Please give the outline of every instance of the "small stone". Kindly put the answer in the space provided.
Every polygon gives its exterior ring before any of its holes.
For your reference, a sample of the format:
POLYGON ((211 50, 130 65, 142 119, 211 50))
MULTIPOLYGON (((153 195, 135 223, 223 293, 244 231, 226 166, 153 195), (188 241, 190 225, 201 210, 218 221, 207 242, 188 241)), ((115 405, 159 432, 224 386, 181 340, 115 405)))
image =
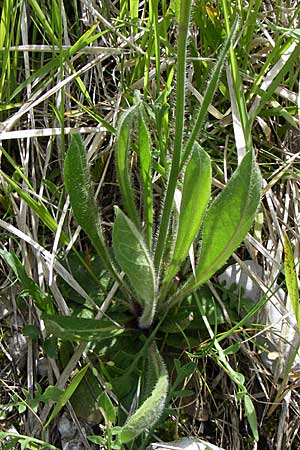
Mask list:
POLYGON ((37 363, 37 370, 38 374, 42 377, 46 377, 48 374, 48 368, 49 364, 48 363, 48 359, 44 357, 43 357, 39 359, 37 363))
POLYGON ((85 448, 80 439, 73 439, 64 444, 62 450, 84 450, 85 448))
POLYGON ((26 338, 23 334, 18 331, 15 331, 13 335, 9 337, 8 342, 9 352, 16 365, 20 368, 22 368, 26 361, 27 347, 27 343, 26 338))
POLYGON ((63 415, 60 419, 58 423, 58 430, 61 436, 61 440, 64 441, 68 441, 74 438, 77 432, 77 428, 73 422, 66 416, 68 415, 63 415))

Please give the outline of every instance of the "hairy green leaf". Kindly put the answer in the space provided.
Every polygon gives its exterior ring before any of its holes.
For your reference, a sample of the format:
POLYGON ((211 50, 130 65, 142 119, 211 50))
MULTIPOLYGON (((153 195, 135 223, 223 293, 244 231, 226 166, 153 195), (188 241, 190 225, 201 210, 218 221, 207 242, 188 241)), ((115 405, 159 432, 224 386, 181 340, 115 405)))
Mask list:
POLYGON ((129 168, 128 165, 128 156, 131 139, 131 133, 133 124, 133 120, 136 115, 138 104, 136 104, 123 113, 120 118, 117 129, 115 150, 116 158, 116 166, 120 190, 121 192, 126 212, 133 223, 138 227, 140 222, 135 204, 133 190, 131 185, 129 168))
POLYGON ((187 255, 194 239, 199 231, 202 220, 208 203, 210 198, 211 188, 211 165, 209 156, 196 142, 194 145, 192 156, 186 168, 184 179, 181 204, 177 237, 173 254, 166 278, 166 284, 170 281, 176 273, 187 255))
POLYGON ((91 240, 100 257, 101 257, 106 268, 114 277, 119 279, 114 269, 104 242, 101 229, 99 212, 95 201, 90 176, 86 153, 81 136, 78 134, 74 134, 71 139, 71 143, 64 164, 64 173, 66 190, 69 193, 71 205, 76 219, 78 223, 91 240))
POLYGON ((155 311, 156 301, 156 284, 155 273, 153 263, 145 244, 142 236, 130 219, 117 207, 115 207, 116 217, 113 229, 113 233, 112 237, 114 254, 118 263, 127 276, 133 289, 137 295, 137 300, 143 307, 143 313, 140 319, 140 327, 147 328, 151 325, 155 311))
POLYGON ((151 175, 152 177, 151 156, 151 143, 148 129, 145 120, 142 108, 140 106, 139 115, 139 133, 138 140, 139 152, 139 156, 141 167, 141 173, 143 185, 144 208, 144 212, 146 232, 146 238, 147 244, 149 249, 151 249, 152 243, 152 236, 153 214, 152 191, 152 182, 151 175))
POLYGON ((45 322, 45 326, 48 334, 52 334, 57 337, 65 340, 76 341, 98 341, 106 339, 110 339, 124 332, 124 329, 118 327, 111 321, 104 319, 98 320, 94 319, 80 318, 68 316, 50 315, 42 315, 45 322))
POLYGON ((129 442, 146 430, 152 427, 156 422, 164 410, 167 394, 169 382, 168 381, 168 375, 163 361, 155 345, 154 345, 149 349, 150 353, 149 357, 150 357, 157 373, 157 380, 155 385, 151 394, 130 418, 124 426, 120 434, 120 439, 122 443, 129 442))
POLYGON ((261 184, 261 178, 260 173, 255 161, 254 153, 251 151, 246 154, 241 163, 224 189, 213 202, 210 207, 204 220, 202 236, 202 242, 199 262, 196 271, 196 279, 191 280, 188 286, 192 285, 193 289, 209 280, 209 279, 217 270, 223 266, 228 258, 236 249, 240 244, 249 230, 253 221, 260 200, 261 184))

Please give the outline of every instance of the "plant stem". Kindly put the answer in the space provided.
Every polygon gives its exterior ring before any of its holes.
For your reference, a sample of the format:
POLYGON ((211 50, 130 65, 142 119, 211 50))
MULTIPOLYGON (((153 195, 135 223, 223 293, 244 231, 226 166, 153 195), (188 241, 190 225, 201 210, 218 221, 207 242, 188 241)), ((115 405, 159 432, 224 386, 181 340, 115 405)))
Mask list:
POLYGON ((185 99, 185 83, 186 61, 186 50, 191 4, 191 0, 181 1, 180 15, 178 33, 178 43, 177 47, 178 51, 177 68, 176 106, 175 131, 174 147, 171 167, 163 210, 161 223, 155 252, 154 263, 157 270, 159 269, 163 254, 170 219, 174 196, 179 170, 182 150, 183 138, 185 99))

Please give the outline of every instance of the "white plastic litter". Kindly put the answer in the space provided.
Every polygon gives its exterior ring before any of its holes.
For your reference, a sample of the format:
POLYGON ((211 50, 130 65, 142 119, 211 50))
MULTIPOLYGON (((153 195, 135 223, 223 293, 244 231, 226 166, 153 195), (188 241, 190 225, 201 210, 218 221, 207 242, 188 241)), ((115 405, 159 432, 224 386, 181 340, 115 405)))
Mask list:
POLYGON ((222 448, 214 445, 206 441, 194 438, 185 438, 180 440, 166 443, 154 443, 147 447, 147 450, 179 450, 183 449, 188 450, 226 450, 222 448))
MULTIPOLYGON (((265 325, 268 329, 257 337, 257 341, 264 347, 266 351, 262 353, 261 357, 267 368, 271 370, 273 374, 280 377, 284 377, 291 357, 296 353, 295 358, 291 367, 291 371, 295 372, 300 370, 300 353, 299 349, 300 337, 295 316, 289 300, 283 290, 273 285, 270 289, 270 297, 268 301, 260 311, 258 316, 251 319, 253 321, 265 325)), ((235 264, 228 267, 218 278, 219 283, 225 283, 225 287, 228 289, 235 285, 233 291, 236 295, 240 295, 245 299, 249 299, 256 303, 261 299, 264 294, 260 287, 251 278, 246 272, 242 270, 239 264, 235 264)), ((254 273, 263 279, 263 268, 250 260, 244 262, 251 273, 254 273)))

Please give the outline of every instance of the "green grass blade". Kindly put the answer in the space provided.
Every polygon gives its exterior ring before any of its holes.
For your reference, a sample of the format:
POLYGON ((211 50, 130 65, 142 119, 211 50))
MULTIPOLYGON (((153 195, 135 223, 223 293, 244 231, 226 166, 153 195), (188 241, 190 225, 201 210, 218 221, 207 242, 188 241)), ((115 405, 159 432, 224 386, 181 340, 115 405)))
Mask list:
POLYGON ((194 144, 193 152, 185 172, 182 194, 178 230, 175 246, 168 272, 165 279, 165 283, 168 284, 174 276, 187 255, 194 239, 199 231, 207 205, 209 201, 211 192, 211 164, 209 155, 197 144, 194 144))
POLYGON ((128 164, 128 156, 131 140, 131 133, 134 119, 136 116, 138 105, 136 104, 123 113, 120 118, 117 129, 115 150, 116 158, 116 165, 119 184, 126 212, 127 212, 128 216, 138 229, 140 227, 140 222, 134 199, 134 195, 130 180, 130 176, 128 164))
POLYGON ((155 424, 161 415, 164 409, 166 400, 169 382, 168 381, 168 375, 163 361, 155 345, 149 349, 152 366, 155 367, 158 375, 156 383, 150 396, 145 401, 129 419, 123 427, 119 436, 122 443, 130 442, 132 440, 155 424))
MULTIPOLYGON (((229 50, 230 58, 230 65, 233 88, 234 93, 231 96, 232 110, 234 114, 235 108, 237 111, 237 119, 241 126, 243 133, 244 141, 245 139, 246 150, 249 151, 252 149, 252 139, 250 130, 250 126, 246 106, 244 95, 244 90, 239 70, 237 59, 235 52, 234 47, 231 42, 229 50)), ((227 34, 230 35, 230 22, 228 9, 227 0, 222 1, 227 34)))
MULTIPOLYGON (((53 232, 56 232, 58 225, 55 219, 51 215, 47 209, 42 203, 35 200, 23 189, 13 180, 2 171, 0 171, 1 175, 5 180, 11 187, 25 202, 36 214, 43 223, 49 229, 53 232)), ((61 235, 61 239, 63 243, 67 243, 68 239, 66 235, 62 231, 61 235)))
POLYGON ((9 23, 10 19, 9 19, 12 12, 13 6, 13 1, 11 0, 4 0, 2 3, 2 8, 0 24, 0 48, 4 47, 4 45, 6 38, 9 34, 9 23))
POLYGON ((249 424, 255 441, 259 440, 258 428, 257 423, 257 418, 255 408, 251 399, 248 395, 244 395, 244 402, 245 414, 247 418, 249 424))
POLYGON ((138 20, 138 14, 139 0, 130 0, 130 16, 132 21, 136 21, 137 18, 138 20))
POLYGON ((294 259, 293 251, 288 237, 286 233, 284 233, 284 270, 286 283, 288 292, 293 309, 296 319, 298 326, 299 331, 300 329, 300 313, 299 294, 298 281, 297 276, 294 259))
MULTIPOLYGON (((93 34, 98 24, 95 24, 88 30, 74 43, 70 49, 62 51, 57 55, 56 51, 53 50, 53 54, 51 60, 44 64, 25 80, 18 84, 18 85, 10 97, 11 102, 27 85, 29 85, 37 79, 39 80, 39 90, 45 81, 42 81, 48 73, 50 77, 55 72, 62 62, 66 61, 86 46, 90 44, 99 37, 106 32, 93 34)), ((69 64, 72 70, 74 70, 71 64, 69 64)), ((78 82, 79 76, 77 80, 78 82)))
POLYGON ((189 156, 200 132, 203 125, 205 117, 206 117, 208 108, 211 103, 216 91, 221 73, 225 62, 228 55, 229 50, 233 37, 236 33, 238 28, 238 21, 237 18, 231 29, 230 33, 226 39, 221 49, 216 63, 212 71, 210 80, 209 81, 205 92, 203 98, 196 121, 190 133, 190 136, 186 145, 184 151, 181 163, 181 169, 189 156))
POLYGON ((267 102, 273 95, 278 87, 289 71, 294 73, 294 66, 300 54, 300 44, 297 45, 293 38, 291 38, 283 45, 278 40, 270 56, 266 62, 261 72, 257 77, 249 95, 249 99, 259 90, 259 94, 251 106, 249 114, 251 123, 255 120, 255 118, 260 112, 267 102), (277 57, 278 61, 274 64, 273 60, 277 57), (269 67, 273 62, 273 67, 269 67))
POLYGON ((13 90, 17 83, 17 75, 16 71, 17 57, 16 51, 12 57, 10 50, 11 46, 19 44, 20 34, 20 20, 19 9, 13 0, 4 0, 1 4, 0 39, 0 46, 1 50, 0 57, 1 65, 0 78, 0 104, 5 104, 10 96, 11 90, 13 90))
POLYGON ((105 420, 106 424, 112 424, 116 422, 117 416, 116 412, 117 408, 115 407, 114 406, 108 394, 104 391, 101 395, 97 403, 100 410, 105 420))
POLYGON ((49 38, 50 38, 52 44, 57 45, 59 45, 59 40, 55 34, 53 28, 50 23, 48 19, 48 15, 49 14, 45 15, 40 6, 38 1, 36 0, 30 0, 30 3, 34 12, 36 16, 39 20, 41 25, 42 25, 43 31, 47 33, 49 38))
POLYGON ((97 112, 95 107, 86 106, 77 99, 70 95, 70 99, 80 107, 80 109, 90 116, 92 119, 98 123, 100 123, 113 135, 117 134, 116 133, 116 129, 97 112))
POLYGON ((64 165, 64 173, 66 189, 70 196, 70 200, 74 215, 78 223, 88 236, 101 258, 107 270, 119 281, 119 278, 115 271, 107 249, 105 245, 101 229, 100 218, 99 212, 94 198, 88 165, 86 153, 81 136, 77 134, 72 135, 70 146, 68 150, 64 165))
POLYGON ((142 107, 140 107, 139 114, 139 125, 138 142, 139 154, 141 169, 141 174, 143 186, 144 208, 145 228, 146 240, 149 251, 152 247, 153 208, 152 189, 152 168, 151 145, 150 137, 148 129, 145 120, 144 113, 142 107))
POLYGON ((255 161, 254 153, 251 151, 246 154, 241 163, 224 189, 213 202, 210 207, 204 220, 202 238, 201 250, 195 280, 191 280, 188 284, 194 288, 208 281, 213 274, 224 265, 226 261, 229 257, 240 244, 249 230, 254 218, 260 200, 261 184, 261 176, 255 161))
POLYGON ((116 259, 121 268, 127 276, 133 289, 137 296, 137 300, 143 307, 143 313, 140 318, 139 323, 141 328, 149 328, 153 320, 156 304, 156 281, 153 263, 142 237, 138 230, 128 217, 117 207, 115 207, 116 213, 116 217, 113 229, 113 248, 116 259))
POLYGON ((20 443, 22 449, 35 449, 41 448, 39 449, 56 450, 60 450, 59 448, 46 442, 36 438, 29 436, 20 434, 16 432, 8 431, 7 432, 1 431, 0 434, 0 440, 1 444, 5 440, 6 444, 2 448, 5 450, 11 450, 12 448, 16 448, 16 444, 20 443))
POLYGON ((50 296, 41 292, 40 288, 27 274, 23 265, 17 256, 13 252, 9 252, 0 248, 0 255, 5 261, 8 265, 13 271, 21 285, 21 286, 26 292, 29 295, 33 298, 36 305, 40 310, 46 313, 50 314, 54 312, 52 302, 50 296))
POLYGON ((153 26, 154 30, 154 43, 155 55, 156 75, 156 88, 158 93, 160 89, 161 78, 160 61, 160 35, 158 17, 158 0, 150 0, 149 3, 150 14, 149 15, 152 23, 150 24, 153 26))
POLYGON ((44 64, 25 80, 18 84, 16 88, 12 93, 10 97, 10 102, 23 91, 26 86, 32 84, 35 80, 39 80, 39 90, 48 79, 47 74, 50 76, 52 70, 53 72, 60 66, 61 58, 54 53, 53 54, 52 60, 44 64))
POLYGON ((60 399, 55 406, 48 420, 44 426, 44 429, 46 429, 52 421, 66 404, 69 400, 82 380, 86 373, 88 368, 89 368, 89 365, 87 365, 79 371, 74 377, 66 389, 64 393, 60 399))
POLYGON ((0 150, 1 152, 14 169, 15 173, 23 180, 29 189, 33 191, 34 189, 25 175, 23 170, 17 165, 13 159, 5 149, 0 145, 0 150))

